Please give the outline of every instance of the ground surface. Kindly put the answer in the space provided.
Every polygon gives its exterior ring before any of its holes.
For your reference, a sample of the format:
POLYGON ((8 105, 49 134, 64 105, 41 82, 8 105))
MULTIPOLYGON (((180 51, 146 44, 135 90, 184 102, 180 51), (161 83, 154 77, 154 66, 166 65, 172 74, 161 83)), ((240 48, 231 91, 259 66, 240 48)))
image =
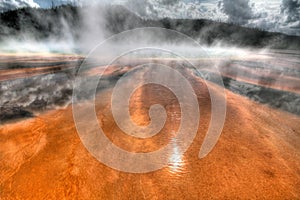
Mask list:
MULTIPOLYGON (((255 102, 245 97, 226 90, 227 100, 227 115, 222 134, 216 146, 208 156, 202 159, 198 159, 198 154, 210 121, 211 113, 211 105, 207 86, 213 90, 220 86, 208 82, 208 86, 200 77, 194 76, 190 70, 180 71, 188 78, 194 89, 198 98, 201 115, 200 123, 197 135, 190 147, 184 155, 180 156, 176 148, 178 141, 174 141, 173 131, 178 129, 180 118, 180 107, 174 95, 166 88, 155 85, 148 85, 140 88, 134 92, 130 102, 130 111, 132 119, 139 125, 145 125, 149 123, 148 108, 155 103, 159 103, 166 108, 168 117, 165 127, 155 136, 149 139, 137 139, 125 134, 116 126, 110 111, 110 100, 113 85, 109 85, 98 92, 96 99, 96 110, 99 123, 107 136, 117 145, 129 151, 136 152, 149 152, 157 149, 171 142, 174 147, 174 154, 168 166, 158 171, 142 174, 133 174, 117 171, 102 164, 98 161, 86 150, 78 136, 73 118, 71 105, 58 109, 45 110, 35 117, 10 122, 0 125, 0 199, 300 199, 300 120, 299 116, 255 102)), ((126 71, 131 68, 126 67, 116 71, 114 67, 107 71, 108 75, 116 76, 121 70, 126 71)), ((144 79, 140 70, 132 73, 134 81, 144 79)), ((87 100, 82 106, 84 115, 84 105, 91 103, 87 100)), ((93 129, 87 123, 87 128, 93 129)), ((94 74, 97 70, 89 72, 94 74)))

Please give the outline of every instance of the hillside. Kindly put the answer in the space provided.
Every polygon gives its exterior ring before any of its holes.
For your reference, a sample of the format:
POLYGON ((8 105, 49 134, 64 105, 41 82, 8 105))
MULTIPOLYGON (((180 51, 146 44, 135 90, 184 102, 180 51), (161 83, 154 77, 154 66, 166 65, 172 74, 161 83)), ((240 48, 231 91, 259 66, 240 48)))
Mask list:
POLYGON ((143 19, 121 6, 110 6, 97 8, 95 14, 91 16, 88 20, 85 14, 90 12, 88 7, 75 7, 67 5, 49 9, 43 9, 25 8, 6 12, 0 14, 0 40, 4 41, 8 38, 15 38, 19 39, 28 38, 39 40, 52 38, 59 39, 71 38, 75 41, 81 37, 81 32, 91 25, 99 29, 103 29, 106 36, 121 32, 127 30, 140 27, 161 27, 179 31, 199 41, 203 44, 212 44, 221 42, 228 45, 232 45, 252 47, 268 47, 278 49, 300 49, 300 37, 294 36, 290 36, 279 33, 273 33, 251 28, 247 28, 232 24, 228 24, 204 19, 171 19, 151 20, 143 19), (96 21, 93 19, 101 19, 96 21))

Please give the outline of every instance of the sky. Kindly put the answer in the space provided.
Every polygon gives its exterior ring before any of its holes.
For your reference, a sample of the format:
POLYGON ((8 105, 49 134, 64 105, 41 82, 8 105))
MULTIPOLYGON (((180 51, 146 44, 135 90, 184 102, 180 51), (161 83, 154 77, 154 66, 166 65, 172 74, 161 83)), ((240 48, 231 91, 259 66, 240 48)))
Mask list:
POLYGON ((300 35, 300 0, 52 0, 0 0, 0 11, 26 6, 47 8, 52 6, 52 4, 57 5, 68 3, 79 4, 90 4, 95 3, 108 4, 121 4, 125 6, 142 17, 149 18, 161 18, 165 17, 174 18, 203 18, 218 21, 234 23, 247 27, 253 27, 274 32, 280 32, 292 35, 300 35))

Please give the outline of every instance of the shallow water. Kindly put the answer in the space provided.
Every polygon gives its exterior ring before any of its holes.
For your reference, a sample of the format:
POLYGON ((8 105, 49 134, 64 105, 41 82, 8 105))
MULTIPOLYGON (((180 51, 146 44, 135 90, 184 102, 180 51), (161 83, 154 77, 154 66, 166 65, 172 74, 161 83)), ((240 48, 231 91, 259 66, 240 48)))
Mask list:
MULTIPOLYGON (((210 122, 211 112, 211 104, 208 87, 215 89, 219 87, 211 82, 205 83, 201 78, 204 74, 206 79, 213 81, 214 74, 209 73, 208 63, 200 59, 193 63, 203 74, 198 74, 194 69, 176 68, 187 77, 194 89, 199 103, 200 115, 200 122, 197 134, 188 150, 184 154, 180 147, 182 142, 175 137, 181 121, 181 110, 175 96, 167 88, 155 85, 147 85, 134 91, 130 100, 129 108, 132 120, 139 125, 147 125, 150 121, 148 112, 151 105, 159 103, 166 109, 167 121, 157 135, 146 139, 136 138, 125 133, 118 127, 111 112, 111 97, 115 84, 126 72, 131 71, 132 81, 143 80, 143 70, 134 70, 136 65, 146 60, 110 66, 105 72, 101 66, 87 71, 87 76, 93 78, 98 72, 104 72, 103 79, 99 86, 95 101, 95 111, 100 126, 109 140, 119 147, 131 152, 151 152, 170 144, 171 153, 164 156, 168 163, 164 168, 149 173, 127 173, 112 168, 98 161, 85 147, 79 137, 73 117, 73 112, 71 104, 72 89, 78 63, 71 59, 69 67, 47 71, 30 73, 32 66, 28 72, 10 70, 12 75, 8 76, 0 82, 1 121, 0 130, 0 199, 201 199, 234 199, 238 198, 291 199, 300 198, 299 188, 300 180, 300 117, 291 113, 298 110, 299 78, 298 74, 300 69, 297 56, 287 56, 281 52, 277 53, 252 54, 247 56, 231 57, 210 60, 209 62, 219 63, 224 80, 230 79, 225 83, 227 99, 227 115, 221 137, 211 153, 203 159, 199 159, 198 155, 210 122), (266 91, 283 92, 273 96, 265 95, 266 91), (268 75, 277 81, 270 82, 262 81, 268 75), (21 110, 34 114, 24 119, 21 110), (269 102, 280 102, 279 106, 270 107, 261 103, 273 105, 269 102), (285 98, 287 92, 296 96, 292 98, 285 98), (286 113, 281 105, 289 107, 286 113), (8 108, 20 108, 13 112, 8 108), (19 77, 14 77, 14 72, 19 73, 19 77), (261 68, 267 72, 261 73, 261 68), (269 97, 260 101, 265 96, 269 97)), ((92 104, 88 90, 86 97, 81 103, 82 115, 86 115, 87 107, 92 104)), ((83 123, 87 130, 92 133, 96 131, 87 118, 83 123)), ((34 58, 22 59, 23 66, 30 66, 34 58)), ((10 58, 2 57, 2 66, 10 58)), ((174 81, 174 86, 181 87, 181 83, 174 81)), ((40 59, 51 63, 49 57, 40 59)), ((124 160, 124 165, 134 164, 124 160)), ((166 59, 161 59, 161 63, 166 63, 166 59)), ((119 158, 112 154, 111 159, 119 158)), ((42 68, 47 64, 42 64, 42 68)))

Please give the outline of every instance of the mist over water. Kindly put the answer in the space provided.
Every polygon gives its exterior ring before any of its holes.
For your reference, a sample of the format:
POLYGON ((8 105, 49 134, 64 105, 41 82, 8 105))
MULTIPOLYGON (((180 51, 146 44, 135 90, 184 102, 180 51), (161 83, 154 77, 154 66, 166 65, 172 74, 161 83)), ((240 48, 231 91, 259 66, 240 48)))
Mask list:
MULTIPOLYGON (((297 97, 300 90, 298 86, 300 73, 298 68, 293 67, 300 61, 297 57, 299 52, 293 52, 296 56, 292 57, 293 53, 281 54, 285 51, 274 53, 267 49, 260 49, 242 48, 237 46, 229 45, 222 41, 215 41, 211 46, 201 42, 201 39, 190 39, 190 42, 184 42, 176 38, 176 34, 167 34, 166 29, 151 31, 146 30, 140 29, 139 34, 124 38, 120 38, 102 47, 104 51, 97 55, 97 65, 107 64, 110 59, 120 56, 127 49, 135 49, 136 43, 148 49, 147 51, 132 52, 126 57, 130 59, 126 64, 133 65, 132 61, 139 59, 147 59, 176 60, 178 54, 194 64, 195 68, 202 71, 194 71, 195 75, 213 82, 214 78, 209 69, 216 67, 220 70, 225 82, 227 89, 243 95, 262 103, 270 104, 275 107, 299 114, 297 97), (175 54, 166 54, 158 49, 168 49, 175 54), (286 59, 280 65, 276 64, 279 58, 286 59), (267 90, 275 100, 266 97, 267 90), (283 98, 280 89, 285 91, 283 98), (269 88, 275 91, 270 92, 269 88)), ((28 54, 29 60, 23 63, 16 62, 12 59, 9 65, 4 60, 0 66, 0 69, 11 69, 26 68, 31 65, 29 59, 35 59, 35 53, 68 54, 78 54, 86 56, 95 48, 113 35, 113 31, 132 29, 132 19, 122 15, 113 18, 103 6, 77 8, 75 18, 68 13, 61 14, 56 21, 60 24, 61 30, 42 39, 36 36, 34 30, 32 33, 23 27, 25 31, 16 36, 10 36, 0 42, 0 54, 28 54), (74 23, 80 24, 80 30, 76 30, 76 26, 69 24, 67 19, 72 19, 74 23)), ((48 109, 70 104, 74 77, 76 69, 67 71, 12 80, 0 81, 0 102, 2 107, 19 108, 26 110, 48 109)), ((81 63, 71 63, 74 69, 78 68, 81 63)), ((47 60, 39 62, 41 66, 47 66, 47 60)), ((52 22, 52 18, 46 18, 45 24, 52 22)), ((43 20, 42 16, 38 16, 36 12, 32 14, 43 20)), ((119 67, 123 67, 121 62, 119 67)))

